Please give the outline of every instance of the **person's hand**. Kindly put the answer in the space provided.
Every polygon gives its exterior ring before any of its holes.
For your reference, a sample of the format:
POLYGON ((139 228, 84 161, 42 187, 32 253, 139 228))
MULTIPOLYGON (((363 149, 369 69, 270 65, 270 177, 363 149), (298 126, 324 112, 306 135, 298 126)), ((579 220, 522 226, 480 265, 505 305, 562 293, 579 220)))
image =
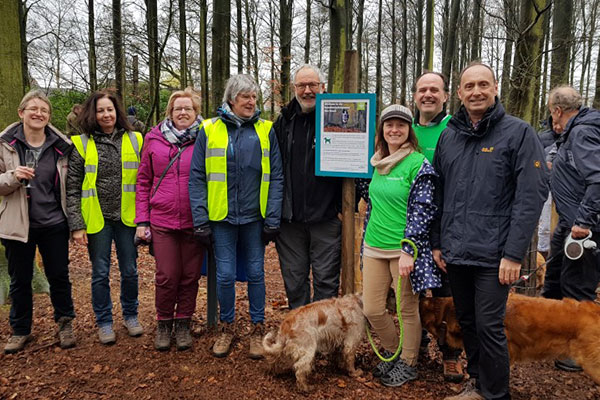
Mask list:
POLYGON ((571 236, 575 239, 582 239, 588 236, 590 232, 590 228, 585 228, 575 225, 571 228, 571 236))
POLYGON ((518 262, 513 261, 506 258, 502 258, 500 262, 499 273, 499 279, 500 283, 505 285, 510 284, 519 279, 520 270, 522 265, 518 262))
POLYGON ((398 262, 399 271, 399 275, 402 277, 408 277, 413 270, 414 268, 414 260, 413 256, 409 255, 408 253, 402 252, 398 262))
POLYGON ((35 169, 24 166, 17 166, 14 171, 14 175, 17 180, 30 180, 34 178, 35 174, 35 169))
POLYGON ((434 261, 438 268, 444 272, 445 273, 447 273, 446 264, 445 260, 443 259, 441 250, 439 249, 433 249, 432 252, 434 261))
POLYGON ((141 240, 146 240, 146 230, 149 229, 145 226, 137 226, 136 231, 136 237, 137 237, 141 240))
POLYGON ((199 244, 208 249, 211 247, 214 241, 212 231, 209 224, 205 224, 194 228, 194 232, 193 234, 199 244))
POLYGON ((279 227, 272 227, 265 225, 263 228, 261 235, 262 240, 265 246, 269 244, 268 243, 272 241, 274 242, 278 235, 279 235, 280 231, 279 227))
POLYGON ((72 232, 72 239, 77 243, 82 245, 86 245, 88 244, 88 240, 86 231, 87 230, 83 229, 81 230, 77 230, 72 232))

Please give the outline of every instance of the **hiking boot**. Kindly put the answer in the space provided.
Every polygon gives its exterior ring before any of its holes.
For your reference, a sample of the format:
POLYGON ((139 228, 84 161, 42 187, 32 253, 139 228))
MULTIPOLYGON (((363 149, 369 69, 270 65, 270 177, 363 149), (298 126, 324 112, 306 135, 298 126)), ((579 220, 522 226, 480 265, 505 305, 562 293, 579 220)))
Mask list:
POLYGON ((175 319, 175 327, 176 349, 179 351, 189 350, 192 346, 192 338, 190 330, 191 328, 191 318, 187 318, 183 319, 175 319))
MULTIPOLYGON (((387 374, 394 366, 397 359, 390 361, 380 361, 372 371, 372 375, 377 378, 381 377, 387 374)), ((382 350, 384 351, 380 353, 382 357, 388 359, 390 358, 395 354, 387 350, 382 350)))
POLYGON ((565 358, 567 359, 559 359, 555 360, 554 365, 555 363, 555 367, 561 370, 569 372, 579 372, 583 371, 582 367, 577 364, 574 360, 570 358, 565 358))
POLYGON ((385 375, 380 378, 382 384, 386 386, 393 387, 398 387, 409 381, 416 380, 417 378, 417 370, 416 366, 410 366, 403 361, 402 359, 398 359, 392 369, 385 375))
POLYGON ((76 341, 73 331, 72 326, 72 318, 70 317, 64 316, 59 318, 58 323, 58 335, 60 343, 60 348, 65 349, 75 347, 76 341))
POLYGON ((459 359, 455 358, 449 358, 447 359, 443 359, 442 364, 443 362, 443 371, 444 379, 449 382, 460 383, 464 378, 464 373, 462 365, 459 359))
POLYGON ((160 351, 165 351, 169 350, 171 343, 171 337, 173 325, 173 320, 158 320, 155 341, 155 348, 160 351))
POLYGON ((18 352, 24 349, 26 343, 32 340, 32 335, 13 335, 8 339, 8 341, 4 348, 4 354, 13 354, 18 352))
POLYGON ((234 323, 222 323, 221 332, 214 345, 212 350, 215 357, 221 358, 227 356, 230 350, 235 334, 235 330, 234 323))
POLYGON ((444 400, 485 400, 481 393, 479 389, 476 388, 476 383, 475 379, 471 378, 466 383, 463 388, 463 391, 457 395, 453 396, 445 397, 444 400))
POLYGON ((126 328, 128 332, 128 335, 132 337, 138 337, 142 335, 143 333, 143 329, 138 320, 137 315, 136 317, 132 317, 124 320, 123 324, 126 328))
POLYGON ((249 355, 250 359, 262 359, 264 356, 264 350, 262 344, 264 327, 263 323, 252 324, 254 325, 250 336, 249 355))
POLYGON ((99 327, 98 332, 99 340, 101 344, 107 345, 111 345, 115 343, 116 341, 116 336, 113 330, 112 324, 107 324, 109 325, 104 325, 99 327))

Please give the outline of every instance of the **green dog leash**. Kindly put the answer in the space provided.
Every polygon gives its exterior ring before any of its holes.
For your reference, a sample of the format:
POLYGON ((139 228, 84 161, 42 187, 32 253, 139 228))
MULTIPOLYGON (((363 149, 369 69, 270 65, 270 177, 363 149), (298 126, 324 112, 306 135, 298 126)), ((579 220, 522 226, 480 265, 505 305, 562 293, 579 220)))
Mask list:
MULTIPOLYGON (((396 290, 396 308, 398 317, 399 329, 400 333, 398 346, 395 353, 389 358, 385 358, 379 353, 371 335, 370 329, 368 324, 366 324, 366 330, 368 339, 371 346, 378 358, 382 361, 386 362, 390 362, 396 359, 400 353, 402 348, 403 342, 403 326, 402 317, 400 309, 401 289, 401 277, 398 277, 398 282, 396 290)), ((408 244, 412 247, 414 252, 413 259, 416 260, 417 258, 418 251, 417 247, 414 242, 410 240, 405 238, 400 241, 400 246, 404 243, 408 244)))

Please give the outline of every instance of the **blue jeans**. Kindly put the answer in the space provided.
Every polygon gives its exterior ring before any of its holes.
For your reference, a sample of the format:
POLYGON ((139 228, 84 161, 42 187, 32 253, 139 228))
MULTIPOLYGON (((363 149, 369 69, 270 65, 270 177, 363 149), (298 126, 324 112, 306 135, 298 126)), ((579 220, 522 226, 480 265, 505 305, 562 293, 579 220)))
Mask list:
POLYGON ((236 249, 239 240, 247 258, 246 273, 248 281, 248 289, 249 309, 252 322, 256 324, 264 322, 265 294, 264 265, 264 255, 265 247, 262 241, 261 236, 263 225, 262 220, 241 225, 235 225, 225 222, 211 223, 214 239, 214 245, 217 274, 217 293, 220 309, 220 321, 228 323, 234 322, 235 314, 236 249))
POLYGON ((109 277, 111 262, 111 250, 113 239, 115 243, 119 267, 121 275, 121 287, 120 298, 124 320, 137 317, 138 309, 138 277, 136 261, 137 255, 134 239, 136 228, 126 226, 120 221, 116 222, 105 220, 105 225, 100 232, 88 235, 88 248, 92 269, 92 304, 98 326, 112 325, 112 303, 110 293, 109 277))

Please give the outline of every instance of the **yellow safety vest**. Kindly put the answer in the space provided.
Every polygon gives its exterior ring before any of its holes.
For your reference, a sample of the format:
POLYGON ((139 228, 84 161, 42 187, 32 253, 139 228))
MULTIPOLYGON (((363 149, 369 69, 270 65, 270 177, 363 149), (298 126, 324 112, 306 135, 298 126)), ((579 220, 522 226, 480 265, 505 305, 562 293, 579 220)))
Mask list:
MULTIPOLYGON (((104 226, 104 220, 97 195, 96 184, 98 165, 98 152, 93 137, 84 134, 71 137, 76 149, 84 160, 85 174, 81 194, 81 210, 87 233, 92 234, 99 232, 104 226)), ((124 224, 131 227, 137 226, 134 222, 135 216, 135 204, 137 171, 140 161, 140 149, 143 143, 143 138, 140 132, 128 132, 122 136, 121 159, 122 164, 121 199, 121 219, 124 224)))
MULTIPOLYGON (((224 219, 228 214, 227 179, 227 158, 226 153, 228 146, 228 134, 226 125, 218 118, 203 120, 203 125, 207 139, 205 158, 205 163, 207 182, 207 190, 209 221, 219 221, 224 219)), ((262 176, 260 187, 260 209, 262 217, 265 219, 270 180, 270 145, 269 134, 273 122, 260 119, 253 125, 259 138, 262 156, 261 158, 262 176)))

